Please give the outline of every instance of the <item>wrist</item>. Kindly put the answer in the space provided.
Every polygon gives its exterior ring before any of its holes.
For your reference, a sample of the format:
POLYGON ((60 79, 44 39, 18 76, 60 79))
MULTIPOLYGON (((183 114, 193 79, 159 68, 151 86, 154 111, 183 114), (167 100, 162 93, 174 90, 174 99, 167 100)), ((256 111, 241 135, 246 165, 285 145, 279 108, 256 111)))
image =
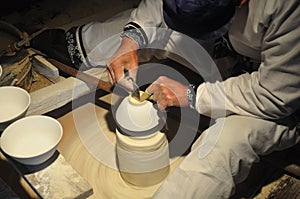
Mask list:
POLYGON ((133 51, 131 50, 138 50, 139 47, 137 43, 133 39, 126 36, 122 37, 122 46, 126 46, 129 50, 133 51))

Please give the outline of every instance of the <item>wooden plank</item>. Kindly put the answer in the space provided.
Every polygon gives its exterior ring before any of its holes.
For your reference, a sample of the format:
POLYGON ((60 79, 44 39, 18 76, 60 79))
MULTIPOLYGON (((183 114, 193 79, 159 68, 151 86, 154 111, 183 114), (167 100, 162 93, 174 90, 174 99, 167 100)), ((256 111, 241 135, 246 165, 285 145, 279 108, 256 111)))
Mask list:
POLYGON ((54 83, 56 83, 60 81, 60 79, 59 70, 44 58, 43 56, 39 55, 35 55, 35 51, 34 51, 30 49, 28 51, 31 55, 34 55, 34 58, 33 56, 32 63, 35 71, 44 76, 48 79, 54 83))
POLYGON ((26 115, 41 114, 43 114, 58 108, 66 104, 72 100, 90 92, 90 90, 88 86, 83 82, 73 77, 70 77, 66 79, 57 83, 30 93, 31 97, 31 103, 26 115))
POLYGON ((297 179, 287 175, 283 175, 283 176, 276 180, 262 187, 261 191, 253 198, 256 199, 271 199, 275 198, 280 199, 299 199, 300 197, 300 181, 297 179))

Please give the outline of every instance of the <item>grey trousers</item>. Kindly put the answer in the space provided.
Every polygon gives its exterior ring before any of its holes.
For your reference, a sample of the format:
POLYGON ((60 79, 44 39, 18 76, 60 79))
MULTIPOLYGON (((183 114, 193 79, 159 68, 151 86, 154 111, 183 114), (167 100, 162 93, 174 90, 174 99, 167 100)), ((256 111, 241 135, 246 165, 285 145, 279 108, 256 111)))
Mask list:
POLYGON ((242 182, 248 175, 252 165, 259 160, 259 155, 266 155, 272 152, 285 149, 294 145, 300 141, 299 124, 298 126, 293 123, 292 119, 284 121, 280 124, 270 121, 242 116, 234 115, 224 118, 217 119, 215 124, 206 130, 198 139, 194 144, 191 151, 180 165, 163 183, 159 189, 155 194, 153 198, 158 199, 167 199, 171 198, 184 199, 201 199, 228 198, 234 193, 236 184, 242 182))

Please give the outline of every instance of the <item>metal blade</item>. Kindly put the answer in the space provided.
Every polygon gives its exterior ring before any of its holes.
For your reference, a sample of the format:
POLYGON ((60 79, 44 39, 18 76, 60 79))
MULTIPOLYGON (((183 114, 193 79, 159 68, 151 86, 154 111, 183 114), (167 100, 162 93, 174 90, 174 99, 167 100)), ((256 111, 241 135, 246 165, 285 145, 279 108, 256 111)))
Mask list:
POLYGON ((129 77, 129 73, 127 69, 124 69, 124 72, 125 78, 127 81, 131 81, 133 86, 133 90, 131 94, 132 97, 139 101, 140 101, 140 91, 139 87, 136 83, 134 79, 134 77, 133 79, 130 75, 129 77))
POLYGON ((131 95, 132 97, 139 101, 140 101, 140 90, 136 83, 133 81, 134 90, 133 91, 131 95))
POLYGON ((131 81, 133 86, 133 90, 131 94, 132 97, 139 101, 140 101, 140 90, 138 86, 132 77, 126 76, 128 77, 124 77, 128 80, 131 81))
POLYGON ((144 91, 140 97, 140 102, 142 102, 148 99, 152 96, 152 93, 151 93, 146 90, 145 89, 145 93, 144 91))

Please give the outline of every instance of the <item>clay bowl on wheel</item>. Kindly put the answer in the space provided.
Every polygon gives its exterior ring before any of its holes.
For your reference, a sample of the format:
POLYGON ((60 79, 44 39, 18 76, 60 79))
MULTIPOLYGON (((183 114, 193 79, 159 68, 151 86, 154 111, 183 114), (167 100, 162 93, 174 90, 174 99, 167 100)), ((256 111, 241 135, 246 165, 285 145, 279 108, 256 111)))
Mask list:
POLYGON ((163 128, 165 121, 164 122, 165 115, 158 110, 158 109, 154 107, 153 103, 146 100, 142 102, 137 101, 131 96, 126 96, 122 101, 115 112, 115 119, 117 126, 118 130, 123 133, 131 136, 140 137, 150 136, 159 131, 163 128))
POLYGON ((63 129, 60 123, 55 119, 51 117, 47 116, 39 115, 33 116, 28 116, 18 120, 9 125, 2 133, 0 142, 1 144, 1 149, 8 155, 17 161, 23 164, 30 165, 35 165, 43 163, 47 160, 54 154, 63 134, 63 129))

